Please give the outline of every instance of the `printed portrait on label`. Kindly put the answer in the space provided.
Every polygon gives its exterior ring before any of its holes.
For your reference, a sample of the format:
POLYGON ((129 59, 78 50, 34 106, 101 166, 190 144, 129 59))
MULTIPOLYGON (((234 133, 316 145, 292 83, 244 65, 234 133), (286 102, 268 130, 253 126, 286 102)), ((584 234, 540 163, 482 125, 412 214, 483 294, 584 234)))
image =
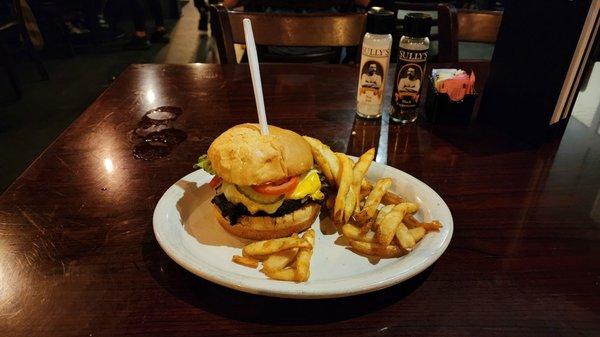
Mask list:
POLYGON ((361 73, 361 86, 364 88, 370 88, 378 90, 382 87, 383 83, 382 84, 383 78, 383 68, 381 64, 375 61, 367 61, 363 66, 361 73))
POLYGON ((419 65, 412 63, 403 66, 398 73, 397 84, 396 100, 400 103, 408 104, 415 103, 418 101, 422 78, 423 71, 419 65))

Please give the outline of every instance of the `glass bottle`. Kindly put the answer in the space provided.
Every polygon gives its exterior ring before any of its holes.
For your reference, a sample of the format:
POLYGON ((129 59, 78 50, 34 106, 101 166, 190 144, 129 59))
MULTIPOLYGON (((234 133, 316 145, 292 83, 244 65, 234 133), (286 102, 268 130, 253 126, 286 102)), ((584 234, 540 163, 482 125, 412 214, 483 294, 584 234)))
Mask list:
POLYGON ((364 37, 361 52, 361 59, 358 79, 357 102, 357 115, 364 118, 379 118, 381 115, 381 109, 385 92, 385 86, 389 65, 391 51, 392 37, 391 33, 394 26, 394 12, 378 7, 372 7, 367 14, 367 32, 364 37))
POLYGON ((414 122, 417 118, 421 87, 423 82, 426 78, 425 73, 429 47, 429 37, 432 19, 430 15, 422 13, 409 13, 405 16, 403 29, 404 33, 399 42, 398 59, 391 104, 390 118, 395 122, 406 123, 414 122))

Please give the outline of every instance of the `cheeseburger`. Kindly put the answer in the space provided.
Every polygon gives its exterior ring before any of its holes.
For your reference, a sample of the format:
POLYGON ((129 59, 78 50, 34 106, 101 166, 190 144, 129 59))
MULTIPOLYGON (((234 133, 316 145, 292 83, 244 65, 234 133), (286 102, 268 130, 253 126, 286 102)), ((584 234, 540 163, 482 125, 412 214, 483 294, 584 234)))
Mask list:
POLYGON ((269 135, 261 135, 259 124, 243 124, 232 127, 216 138, 210 146, 206 157, 201 157, 198 165, 216 176, 210 181, 217 193, 212 202, 215 217, 224 229, 237 236, 250 239, 267 239, 287 236, 304 230, 310 227, 318 215, 325 196, 322 190, 325 186, 323 179, 313 167, 313 158, 310 146, 301 136, 290 130, 269 126, 269 135))

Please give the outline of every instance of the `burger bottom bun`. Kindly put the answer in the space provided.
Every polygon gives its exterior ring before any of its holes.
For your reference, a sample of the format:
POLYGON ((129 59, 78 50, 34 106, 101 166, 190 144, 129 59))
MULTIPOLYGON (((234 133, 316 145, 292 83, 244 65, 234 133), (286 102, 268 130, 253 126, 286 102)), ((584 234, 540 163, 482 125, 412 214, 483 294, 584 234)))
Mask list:
POLYGON ((223 228, 230 233, 236 236, 248 239, 261 240, 278 238, 290 236, 294 233, 298 233, 306 229, 310 228, 320 211, 320 205, 315 203, 308 203, 307 205, 293 212, 280 217, 258 216, 241 216, 235 225, 231 225, 229 220, 223 216, 219 208, 213 204, 213 212, 218 221, 223 228))

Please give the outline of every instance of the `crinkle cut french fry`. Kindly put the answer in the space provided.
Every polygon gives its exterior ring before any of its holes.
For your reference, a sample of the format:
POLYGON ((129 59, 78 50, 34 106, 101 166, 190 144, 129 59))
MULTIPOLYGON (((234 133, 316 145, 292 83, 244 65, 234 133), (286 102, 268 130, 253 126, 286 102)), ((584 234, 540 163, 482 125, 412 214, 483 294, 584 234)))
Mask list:
POLYGON ((257 268, 258 266, 259 261, 255 259, 248 257, 236 255, 232 256, 232 261, 238 264, 248 267, 253 268, 257 268))
POLYGON ((334 207, 333 220, 334 224, 341 226, 344 222, 345 215, 346 203, 346 197, 350 189, 352 182, 352 161, 344 154, 340 153, 336 153, 340 163, 340 184, 338 190, 334 207))
POLYGON ((293 261, 296 256, 298 252, 298 247, 278 252, 271 255, 263 262, 263 268, 267 271, 272 272, 283 269, 287 266, 293 261))
POLYGON ((355 221, 359 224, 365 224, 373 219, 376 213, 381 200, 387 189, 391 186, 392 180, 389 178, 382 178, 377 181, 374 187, 369 194, 361 211, 354 215, 355 221))
POLYGON ((308 229, 303 236, 311 245, 311 248, 301 248, 298 253, 296 261, 296 276, 295 280, 298 282, 303 282, 307 281, 310 275, 310 261, 313 253, 315 237, 315 233, 313 229, 308 229))
POLYGON ((311 247, 310 243, 306 240, 301 238, 295 237, 285 237, 276 239, 260 241, 251 243, 244 247, 243 250, 244 254, 252 256, 259 255, 265 255, 272 254, 277 252, 294 248, 307 248, 311 247))
POLYGON ((388 258, 393 257, 398 257, 406 254, 407 252, 403 249, 395 245, 382 245, 375 243, 364 242, 351 240, 350 243, 351 247, 358 252, 363 254, 388 258))
POLYGON ((373 232, 369 232, 365 234, 361 233, 361 229, 351 224, 345 224, 342 228, 342 232, 344 236, 345 236, 352 240, 366 242, 376 242, 375 237, 375 233, 373 232))
POLYGON ((407 228, 402 222, 398 224, 395 235, 402 248, 409 250, 409 251, 413 249, 416 244, 416 241, 407 228))
POLYGON ((416 242, 420 241, 424 236, 426 234, 426 230, 422 227, 415 227, 413 228, 408 229, 408 230, 416 242))

